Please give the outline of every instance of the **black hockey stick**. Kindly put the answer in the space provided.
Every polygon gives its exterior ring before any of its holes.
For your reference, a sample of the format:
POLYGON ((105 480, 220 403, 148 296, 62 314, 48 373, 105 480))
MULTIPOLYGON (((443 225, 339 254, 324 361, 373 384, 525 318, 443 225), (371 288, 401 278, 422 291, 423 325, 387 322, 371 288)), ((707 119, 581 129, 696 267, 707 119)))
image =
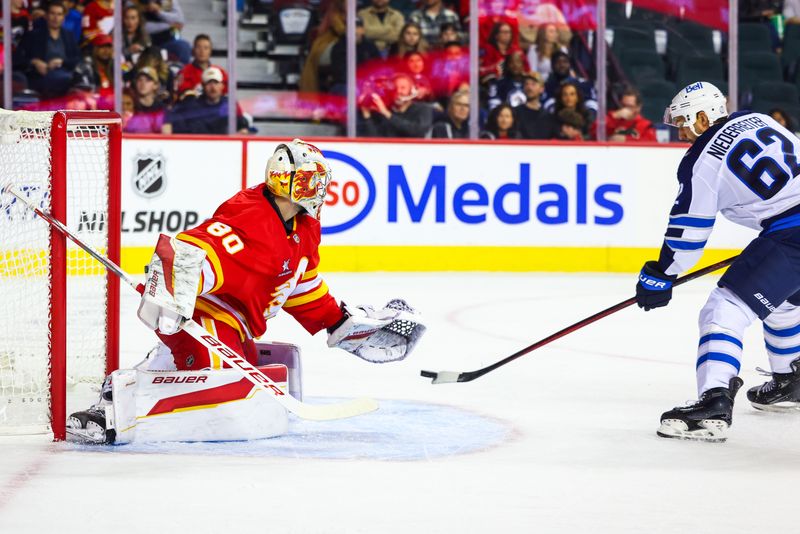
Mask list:
MULTIPOLYGON (((432 384, 464 382, 469 382, 519 358, 547 344, 616 312, 628 307, 636 302, 636 297, 632 297, 567 327, 493 364, 473 371, 460 372, 444 371, 435 372, 422 370, 421 376, 432 379, 432 384)), ((730 265, 739 256, 737 255, 695 271, 677 279, 672 286, 678 286, 695 279, 730 265)))

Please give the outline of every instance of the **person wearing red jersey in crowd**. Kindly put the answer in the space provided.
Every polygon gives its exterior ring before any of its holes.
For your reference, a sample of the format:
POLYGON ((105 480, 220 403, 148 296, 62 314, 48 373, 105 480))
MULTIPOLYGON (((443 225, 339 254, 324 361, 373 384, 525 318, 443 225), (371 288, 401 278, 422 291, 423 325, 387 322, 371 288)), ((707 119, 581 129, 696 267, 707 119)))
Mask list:
POLYGON ((655 128, 652 122, 645 118, 641 114, 642 105, 640 92, 636 88, 628 86, 623 90, 620 100, 621 108, 607 112, 606 123, 606 133, 608 141, 621 142, 656 142, 655 128))
POLYGON ((96 36, 103 34, 110 34, 113 28, 113 2, 110 0, 94 0, 86 6, 83 12, 82 25, 84 42, 91 44, 96 36))
MULTIPOLYGON (((382 309, 344 304, 335 300, 318 270, 320 261, 319 248, 321 237, 320 213, 332 175, 329 165, 320 150, 296 138, 292 143, 280 144, 267 162, 265 183, 243 190, 221 204, 210 219, 172 238, 161 234, 148 269, 148 278, 137 314, 144 324, 155 331, 164 347, 153 357, 168 361, 167 366, 181 370, 223 369, 219 357, 181 329, 190 317, 251 363, 257 364, 256 348, 253 340, 265 334, 268 322, 282 310, 290 314, 311 335, 327 329, 329 347, 341 348, 367 361, 378 363, 402 360, 412 349, 426 328, 417 322, 401 334, 386 329, 401 310, 414 315, 413 309, 396 299, 382 309)), ((86 433, 89 421, 105 430, 106 418, 100 405, 73 415, 69 419, 70 434, 86 433)))
MULTIPOLYGON (((487 42, 487 46, 481 50, 479 73, 482 81, 487 81, 494 78, 499 78, 503 76, 502 68, 505 60, 511 53, 521 51, 517 42, 517 38, 511 25, 505 22, 498 22, 493 28, 487 42)), ((523 56, 524 70, 528 72, 529 69, 527 57, 523 56)))
POLYGON ((205 70, 212 66, 218 68, 223 77, 223 94, 227 94, 227 81, 228 77, 226 71, 220 67, 212 64, 210 60, 213 50, 211 38, 205 34, 200 34, 195 37, 192 52, 193 57, 192 62, 184 66, 179 75, 177 83, 178 84, 177 93, 179 96, 188 91, 192 91, 198 94, 202 92, 202 75, 205 70))

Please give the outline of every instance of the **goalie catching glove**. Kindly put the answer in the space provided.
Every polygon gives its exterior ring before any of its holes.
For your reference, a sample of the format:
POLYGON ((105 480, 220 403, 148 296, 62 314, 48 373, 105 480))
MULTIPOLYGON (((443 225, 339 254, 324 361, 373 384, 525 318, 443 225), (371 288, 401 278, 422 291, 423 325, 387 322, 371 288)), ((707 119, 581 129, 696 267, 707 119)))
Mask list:
POLYGON ((161 234, 147 271, 148 276, 138 311, 139 318, 150 328, 166 335, 178 333, 186 320, 192 317, 195 305, 205 252, 199 248, 161 234))
POLYGON ((383 363, 402 360, 409 354, 427 328, 421 322, 419 314, 402 299, 393 299, 382 309, 376 310, 370 306, 348 306, 342 302, 341 307, 344 316, 342 321, 329 329, 328 346, 341 348, 367 361, 374 363, 383 363))

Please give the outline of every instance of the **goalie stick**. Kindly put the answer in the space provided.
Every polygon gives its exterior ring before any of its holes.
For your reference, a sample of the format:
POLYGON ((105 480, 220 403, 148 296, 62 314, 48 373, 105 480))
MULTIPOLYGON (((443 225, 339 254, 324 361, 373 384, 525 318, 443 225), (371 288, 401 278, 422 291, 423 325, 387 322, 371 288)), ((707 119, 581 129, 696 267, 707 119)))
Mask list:
MULTIPOLYGON (((503 359, 483 368, 472 371, 459 372, 447 371, 434 372, 425 370, 421 371, 421 376, 432 379, 432 384, 468 382, 480 377, 537 349, 609 315, 628 307, 636 302, 636 297, 632 297, 582 320, 555 333, 503 359)), ((673 283, 673 287, 680 285, 730 265, 738 256, 737 255, 698 270, 679 278, 673 283)))
MULTIPOLYGON (((334 420, 356 416, 371 412, 378 408, 378 404, 374 399, 360 398, 341 403, 318 405, 307 404, 285 393, 267 376, 193 320, 189 318, 182 329, 212 352, 219 355, 220 359, 232 368, 238 371, 248 380, 261 390, 274 397, 276 401, 290 412, 304 419, 318 421, 334 420)), ((1 190, 10 194, 19 200, 29 209, 59 231, 139 293, 143 292, 144 288, 143 284, 137 284, 124 270, 75 236, 65 225, 35 205, 12 185, 8 184, 1 190)))

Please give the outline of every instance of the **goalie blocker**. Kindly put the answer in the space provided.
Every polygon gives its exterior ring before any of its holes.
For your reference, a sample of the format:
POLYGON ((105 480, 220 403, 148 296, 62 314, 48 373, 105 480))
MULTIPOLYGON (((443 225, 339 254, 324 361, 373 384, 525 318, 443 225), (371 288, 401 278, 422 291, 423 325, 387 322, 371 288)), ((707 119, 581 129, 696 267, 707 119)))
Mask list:
MULTIPOLYGON (((89 410, 71 415, 67 425, 68 440, 94 444, 118 444, 172 441, 235 441, 268 438, 285 434, 288 427, 288 414, 285 408, 272 397, 261 391, 234 369, 191 371, 175 371, 171 356, 166 346, 160 345, 137 368, 114 371, 106 380, 100 402, 89 410)), ((302 401, 302 375, 298 347, 285 343, 258 343, 258 369, 265 374, 283 391, 302 401)))

